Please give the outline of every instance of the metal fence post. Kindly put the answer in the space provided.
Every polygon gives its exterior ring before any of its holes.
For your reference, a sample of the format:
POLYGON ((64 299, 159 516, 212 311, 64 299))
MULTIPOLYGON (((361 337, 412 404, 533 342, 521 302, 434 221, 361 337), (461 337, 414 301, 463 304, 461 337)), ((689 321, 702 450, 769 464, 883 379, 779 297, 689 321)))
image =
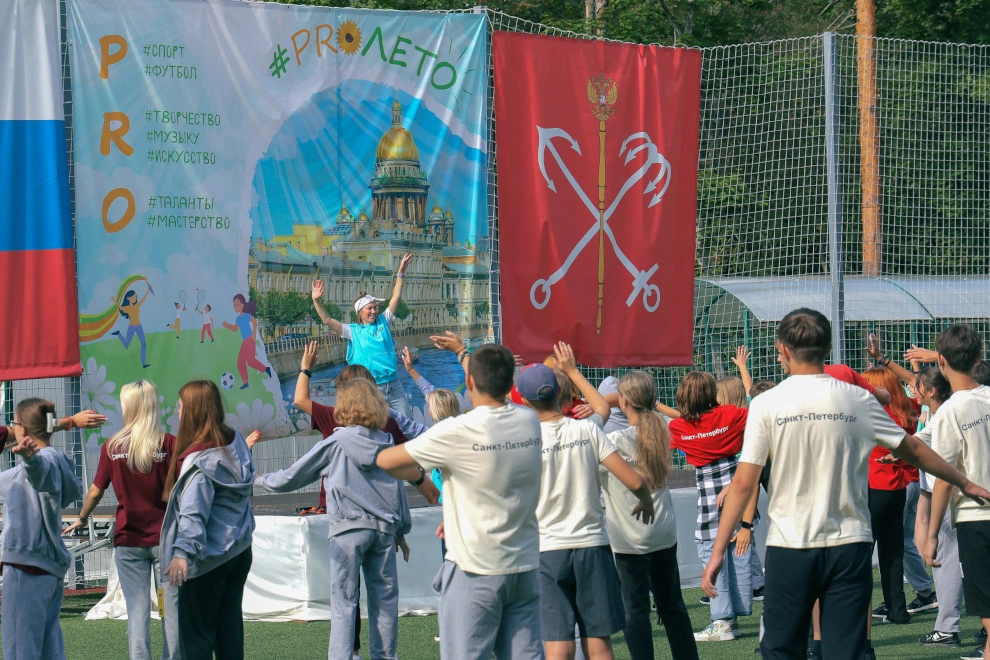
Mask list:
POLYGON ((839 76, 837 62, 836 33, 827 31, 823 36, 824 56, 825 128, 828 201, 828 236, 830 281, 831 287, 830 314, 832 329, 832 363, 845 363, 844 272, 842 245, 843 232, 839 152, 839 134, 838 130, 839 110, 838 92, 839 76))

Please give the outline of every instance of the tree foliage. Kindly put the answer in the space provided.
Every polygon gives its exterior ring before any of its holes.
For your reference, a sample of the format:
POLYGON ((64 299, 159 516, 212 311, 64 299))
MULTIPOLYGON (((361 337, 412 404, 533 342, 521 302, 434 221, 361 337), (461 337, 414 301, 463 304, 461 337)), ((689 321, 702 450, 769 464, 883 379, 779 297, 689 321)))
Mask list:
POLYGON ((256 317, 270 328, 281 328, 301 321, 311 314, 312 306, 309 297, 299 293, 289 291, 281 292, 273 289, 259 295, 256 291, 252 290, 251 294, 253 299, 257 301, 256 317))
MULTIPOLYGON (((400 299, 395 312, 396 318, 403 320, 407 319, 412 314, 411 310, 404 300, 400 299)), ((390 304, 390 299, 387 299, 379 304, 379 310, 386 310, 390 304)))

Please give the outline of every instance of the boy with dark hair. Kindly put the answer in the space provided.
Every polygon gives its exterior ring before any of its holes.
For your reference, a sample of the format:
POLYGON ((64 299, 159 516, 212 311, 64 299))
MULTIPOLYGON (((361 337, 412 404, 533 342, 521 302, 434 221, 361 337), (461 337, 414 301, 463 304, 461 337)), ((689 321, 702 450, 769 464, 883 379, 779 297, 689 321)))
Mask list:
POLYGON ((543 636, 548 659, 573 659, 576 651, 574 631, 577 624, 586 657, 598 659, 612 658, 611 635, 624 629, 626 622, 620 584, 606 529, 600 494, 599 466, 606 468, 627 488, 638 496, 639 502, 631 514, 649 524, 654 519, 653 497, 644 478, 628 465, 602 430, 609 413, 609 404, 578 370, 571 347, 561 342, 554 347, 558 368, 577 386, 595 413, 587 421, 565 417, 560 406, 558 381, 552 370, 543 365, 534 365, 521 372, 517 380, 517 390, 539 417, 542 437, 542 469, 538 509, 543 636))
POLYGON ((860 660, 867 651, 867 618, 872 592, 872 536, 868 504, 868 458, 875 444, 890 448, 903 460, 960 487, 971 498, 990 498, 989 491, 975 484, 894 423, 875 398, 862 389, 827 376, 823 371, 832 338, 828 320, 819 312, 804 307, 787 314, 779 326, 777 341, 778 360, 790 377, 751 403, 740 462, 723 510, 712 556, 703 574, 703 590, 714 598, 714 579, 722 568, 723 554, 757 485, 764 464, 771 459, 768 512, 767 571, 764 606, 766 630, 760 646, 764 658, 804 658, 813 601, 821 599, 822 657, 841 660, 860 660))
MULTIPOLYGON (((982 339, 969 325, 956 324, 940 333, 935 342, 939 370, 950 383, 953 394, 940 408, 932 423, 932 447, 936 453, 977 484, 990 486, 990 387, 980 384, 973 376, 974 369, 980 361, 983 345, 982 339)), ((953 482, 937 474, 933 485, 928 538, 924 553, 927 564, 935 565, 939 530, 947 509, 951 505, 952 520, 957 532, 959 558, 962 566, 964 596, 968 614, 980 617, 984 630, 990 632, 990 579, 986 570, 990 562, 990 509, 968 500, 953 491, 953 482)), ((962 658, 990 658, 990 642, 962 658)))
POLYGON ((438 595, 441 656, 461 660, 489 660, 493 653, 498 660, 543 660, 540 625, 539 534, 536 512, 540 494, 540 422, 531 409, 504 403, 513 383, 514 357, 503 345, 483 345, 469 357, 462 344, 449 337, 432 337, 437 347, 455 349, 466 372, 466 388, 474 408, 465 414, 443 420, 418 437, 398 447, 389 448, 379 453, 376 464, 398 478, 410 478, 409 471, 440 468, 444 475, 442 504, 445 518, 437 533, 446 543, 445 560, 433 583, 438 595))

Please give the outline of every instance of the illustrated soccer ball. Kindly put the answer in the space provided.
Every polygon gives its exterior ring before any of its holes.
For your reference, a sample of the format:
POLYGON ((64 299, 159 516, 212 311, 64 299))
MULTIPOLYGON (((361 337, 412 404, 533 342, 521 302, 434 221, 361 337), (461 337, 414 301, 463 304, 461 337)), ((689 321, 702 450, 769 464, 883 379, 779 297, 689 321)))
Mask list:
POLYGON ((227 372, 221 376, 220 382, 221 386, 224 390, 230 390, 234 385, 234 377, 231 373, 227 372))

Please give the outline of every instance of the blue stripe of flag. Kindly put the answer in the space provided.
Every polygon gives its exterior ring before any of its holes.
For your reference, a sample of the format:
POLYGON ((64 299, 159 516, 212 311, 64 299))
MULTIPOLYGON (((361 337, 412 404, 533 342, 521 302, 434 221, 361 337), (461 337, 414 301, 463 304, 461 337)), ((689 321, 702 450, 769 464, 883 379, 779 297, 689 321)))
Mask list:
POLYGON ((64 121, 52 120, 37 121, 15 120, 0 120, 0 198, 0 251, 43 250, 72 248, 73 234, 71 223, 64 121))

